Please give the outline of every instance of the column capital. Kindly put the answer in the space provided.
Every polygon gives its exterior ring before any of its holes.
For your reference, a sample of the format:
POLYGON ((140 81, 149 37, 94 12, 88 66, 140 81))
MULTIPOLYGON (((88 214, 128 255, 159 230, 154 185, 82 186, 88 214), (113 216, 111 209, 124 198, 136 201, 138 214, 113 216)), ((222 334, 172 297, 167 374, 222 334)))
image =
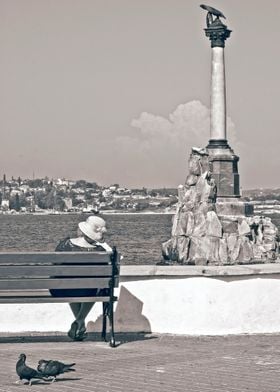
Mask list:
POLYGON ((211 41, 211 47, 220 47, 224 48, 226 39, 229 38, 230 34, 231 34, 231 30, 228 29, 226 25, 223 24, 219 18, 216 18, 213 23, 211 23, 208 27, 204 29, 206 35, 211 41))

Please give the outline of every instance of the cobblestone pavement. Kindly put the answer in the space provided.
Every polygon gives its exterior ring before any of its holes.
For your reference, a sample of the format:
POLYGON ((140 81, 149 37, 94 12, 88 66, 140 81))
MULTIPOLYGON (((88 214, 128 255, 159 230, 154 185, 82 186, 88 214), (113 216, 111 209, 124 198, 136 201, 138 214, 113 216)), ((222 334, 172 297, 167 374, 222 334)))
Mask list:
POLYGON ((98 341, 95 335, 90 335, 85 342, 70 342, 68 338, 63 336, 26 336, 22 338, 10 337, 0 337, 0 392, 29 391, 92 392, 136 392, 141 391, 154 392, 158 391, 165 392, 189 391, 194 392, 231 392, 235 391, 270 392, 280 392, 280 335, 250 335, 215 337, 196 337, 165 335, 127 335, 123 334, 116 337, 120 342, 119 346, 113 349, 103 342, 98 341), (17 377, 15 370, 15 366, 18 356, 22 352, 27 355, 27 362, 29 366, 35 367, 39 359, 56 359, 66 362, 76 362, 76 372, 61 375, 55 383, 50 383, 39 380, 34 382, 33 386, 15 384, 17 377))

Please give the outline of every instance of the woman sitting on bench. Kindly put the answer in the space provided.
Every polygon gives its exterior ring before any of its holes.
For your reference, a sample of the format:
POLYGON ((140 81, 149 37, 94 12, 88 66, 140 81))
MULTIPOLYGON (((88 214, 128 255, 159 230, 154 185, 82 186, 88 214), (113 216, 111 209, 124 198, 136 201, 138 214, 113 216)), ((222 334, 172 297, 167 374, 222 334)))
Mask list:
MULTIPOLYGON (((82 251, 112 251, 112 249, 104 240, 104 235, 106 232, 106 222, 101 217, 95 216, 89 216, 85 222, 80 222, 78 225, 78 237, 74 238, 66 238, 58 244, 55 250, 58 251, 71 251, 75 252, 82 251)), ((85 302, 83 303, 71 303, 69 304, 74 315, 75 319, 71 326, 70 330, 68 331, 68 335, 72 340, 81 341, 85 339, 87 335, 86 332, 85 319, 92 308, 95 302, 85 302)), ((50 291, 52 295, 56 297, 67 296, 71 297, 96 296, 98 292, 98 289, 81 288, 83 289, 51 289, 50 291)))

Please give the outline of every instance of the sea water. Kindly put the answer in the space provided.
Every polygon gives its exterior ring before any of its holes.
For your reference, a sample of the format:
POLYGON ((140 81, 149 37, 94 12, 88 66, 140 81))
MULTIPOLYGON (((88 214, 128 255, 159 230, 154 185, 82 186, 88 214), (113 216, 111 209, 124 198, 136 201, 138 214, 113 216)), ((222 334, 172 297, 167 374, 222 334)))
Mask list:
MULTIPOLYGON (((111 246, 115 245, 119 251, 123 254, 122 264, 155 264, 161 260, 161 243, 169 239, 171 235, 172 219, 173 215, 167 214, 102 214, 107 223, 107 229, 106 240, 111 246)), ((80 221, 84 221, 90 215, 84 214, 68 214, 46 215, 27 214, 25 215, 0 215, 0 251, 53 251, 60 240, 68 236, 74 238, 77 233, 77 226, 80 221)), ((280 230, 280 214, 270 215, 273 222, 280 230)))
MULTIPOLYGON (((172 215, 168 214, 105 214, 101 216, 107 221, 107 229, 106 240, 111 246, 115 245, 119 251, 123 254, 122 264, 154 264, 160 261, 161 257, 161 243, 169 239, 171 235, 172 215)), ((59 214, 51 215, 24 214, 20 215, 0 215, 0 251, 53 251, 60 240, 69 236, 73 238, 77 235, 77 226, 80 221, 86 220, 88 214, 59 214)))

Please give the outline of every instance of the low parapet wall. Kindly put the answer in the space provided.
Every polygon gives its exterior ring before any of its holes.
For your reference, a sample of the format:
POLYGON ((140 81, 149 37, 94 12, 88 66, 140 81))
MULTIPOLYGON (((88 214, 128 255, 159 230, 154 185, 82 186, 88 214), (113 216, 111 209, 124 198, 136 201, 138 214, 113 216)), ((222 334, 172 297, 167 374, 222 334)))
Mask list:
MULTIPOLYGON (((146 265, 138 266, 129 265, 121 267, 121 279, 119 291, 119 299, 115 310, 116 332, 152 332, 178 334, 203 335, 211 335, 253 333, 265 333, 280 332, 280 263, 266 264, 231 266, 153 266, 146 265)), ((59 331, 64 332, 68 330, 73 317, 67 304, 19 304, 0 305, 1 317, 0 332, 45 331, 59 331)), ((101 331, 101 304, 96 304, 88 318, 88 330, 93 331, 101 331)))

